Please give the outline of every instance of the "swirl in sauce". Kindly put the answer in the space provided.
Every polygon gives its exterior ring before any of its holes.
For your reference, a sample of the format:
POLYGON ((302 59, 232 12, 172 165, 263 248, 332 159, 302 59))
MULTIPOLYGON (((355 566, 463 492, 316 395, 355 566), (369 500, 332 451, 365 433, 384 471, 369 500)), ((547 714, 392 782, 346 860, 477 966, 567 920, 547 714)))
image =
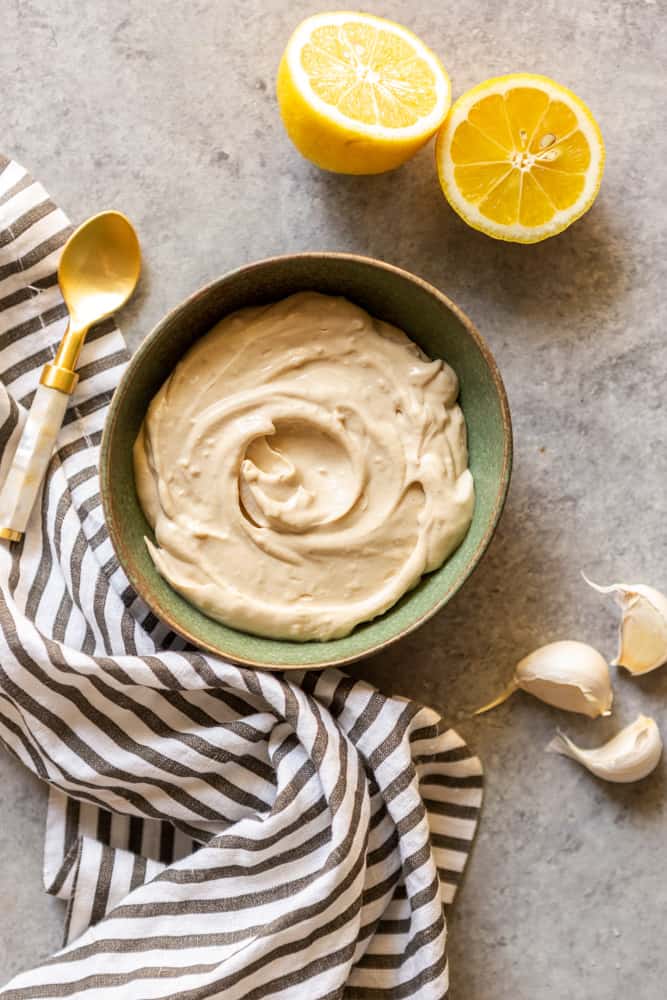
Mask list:
POLYGON ((474 502, 473 478, 467 466, 466 424, 457 402, 458 380, 448 364, 429 360, 405 334, 345 300, 305 291, 267 307, 247 308, 225 318, 188 351, 152 401, 133 451, 139 499, 158 543, 146 542, 158 571, 190 602, 229 626, 267 637, 301 640, 338 638, 388 609, 427 572, 438 568, 463 539, 471 520, 474 502))

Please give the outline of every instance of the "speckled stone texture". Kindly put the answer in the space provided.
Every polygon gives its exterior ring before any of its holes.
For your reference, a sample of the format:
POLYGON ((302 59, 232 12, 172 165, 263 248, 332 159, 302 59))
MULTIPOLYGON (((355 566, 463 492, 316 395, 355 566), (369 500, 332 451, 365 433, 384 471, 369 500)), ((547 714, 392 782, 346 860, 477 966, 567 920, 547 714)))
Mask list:
MULTIPOLYGON (((500 530, 481 567, 446 610, 389 652, 354 670, 380 686, 442 709, 484 758, 488 782, 481 832, 450 928, 452 1000, 606 1000, 631 994, 639 1000, 662 999, 667 969, 663 919, 667 894, 667 782, 665 765, 638 787, 606 787, 567 761, 542 752, 558 724, 585 742, 597 743, 642 711, 655 715, 667 736, 667 669, 638 681, 618 676, 614 718, 596 722, 565 716, 521 695, 486 717, 471 721, 468 711, 498 693, 520 654, 556 637, 588 640, 612 656, 615 646, 613 613, 578 577, 582 567, 597 580, 640 580, 667 589, 665 338, 667 134, 663 106, 667 20, 662 0, 494 0, 367 1, 364 8, 405 22, 439 52, 451 74, 455 95, 488 76, 516 70, 540 71, 569 85, 589 103, 607 140, 608 165, 599 200, 592 212, 565 234, 534 248, 499 244, 465 228, 439 195, 431 147, 394 175, 350 179, 320 173, 299 158, 282 132, 272 84, 281 49, 295 23, 320 5, 293 0, 94 0, 3 0, 0 38, 1 150, 25 163, 76 222, 107 206, 122 209, 137 223, 146 259, 141 291, 119 321, 135 346, 163 313, 198 286, 238 264, 275 253, 308 249, 349 250, 374 255, 420 273, 445 291, 469 313, 493 347, 506 381, 515 422, 516 464, 510 499, 500 530)), ((12 760, 0 755, 0 982, 55 949, 60 942, 61 905, 40 893, 44 789, 12 760)))

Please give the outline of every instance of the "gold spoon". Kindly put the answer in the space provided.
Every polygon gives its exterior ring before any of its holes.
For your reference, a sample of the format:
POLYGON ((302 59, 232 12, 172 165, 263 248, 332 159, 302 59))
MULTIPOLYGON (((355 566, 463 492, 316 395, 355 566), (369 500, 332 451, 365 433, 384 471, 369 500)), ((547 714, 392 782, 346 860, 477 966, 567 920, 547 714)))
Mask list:
POLYGON ((59 285, 69 313, 69 323, 53 361, 45 366, 14 458, 0 495, 0 538, 18 541, 24 532, 53 450, 71 394, 77 385, 76 365, 88 329, 122 307, 134 291, 140 274, 141 256, 138 238, 129 220, 119 212, 107 211, 92 217, 75 230, 64 246, 58 270, 59 285))

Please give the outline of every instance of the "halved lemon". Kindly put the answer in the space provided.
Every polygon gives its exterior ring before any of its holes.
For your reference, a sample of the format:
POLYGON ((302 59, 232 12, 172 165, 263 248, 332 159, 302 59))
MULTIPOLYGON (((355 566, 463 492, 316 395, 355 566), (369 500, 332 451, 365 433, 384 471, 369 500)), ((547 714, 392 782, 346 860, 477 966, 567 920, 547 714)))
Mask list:
POLYGON ((537 242, 561 232, 590 208, 600 188, 605 156, 602 134, 588 107, 572 92, 549 78, 532 74, 514 74, 488 80, 467 92, 455 102, 436 142, 436 157, 440 183, 450 205, 471 226, 497 239, 524 243, 537 242))
POLYGON ((414 34, 396 23, 367 14, 338 12, 310 16, 297 27, 285 50, 278 73, 277 94, 282 118, 291 141, 306 158, 324 169, 351 174, 371 174, 391 170, 409 159, 439 128, 449 109, 451 92, 449 78, 436 56, 414 34))

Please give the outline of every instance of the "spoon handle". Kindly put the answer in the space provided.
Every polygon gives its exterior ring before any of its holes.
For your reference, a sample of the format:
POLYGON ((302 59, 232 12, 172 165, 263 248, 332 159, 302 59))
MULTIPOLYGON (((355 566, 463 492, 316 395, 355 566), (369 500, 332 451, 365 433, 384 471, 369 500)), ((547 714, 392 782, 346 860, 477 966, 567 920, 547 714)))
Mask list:
POLYGON ((70 398, 68 393, 40 384, 37 390, 5 482, 0 493, 0 537, 14 541, 20 540, 41 487, 70 398))

